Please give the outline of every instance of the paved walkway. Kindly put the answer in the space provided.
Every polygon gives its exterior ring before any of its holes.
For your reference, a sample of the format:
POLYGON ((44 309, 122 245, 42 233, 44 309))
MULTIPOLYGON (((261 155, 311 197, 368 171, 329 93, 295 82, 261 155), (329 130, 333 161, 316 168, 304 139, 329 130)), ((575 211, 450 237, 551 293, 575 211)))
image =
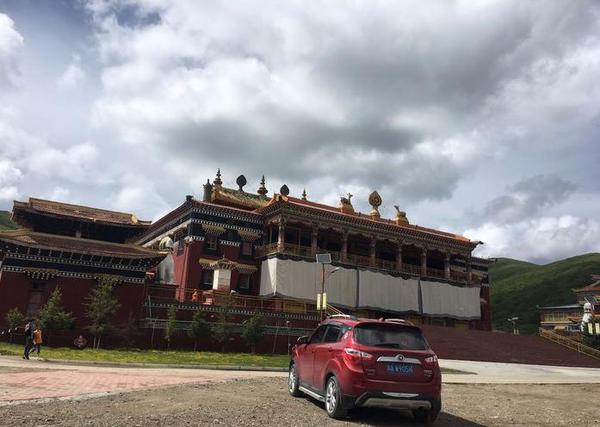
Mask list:
POLYGON ((587 383, 600 383, 600 368, 585 368, 539 365, 533 365, 510 363, 486 362, 440 359, 441 367, 470 372, 478 375, 464 375, 444 374, 443 383, 478 383, 501 384, 564 384, 587 383))
POLYGON ((106 367, 59 364, 32 360, 27 361, 12 357, 0 357, 0 405, 35 399, 86 397, 189 383, 203 383, 236 379, 245 379, 268 376, 286 376, 285 372, 241 371, 230 371, 199 369, 154 368, 106 367))
MULTIPOLYGON (((169 368, 111 367, 72 365, 32 360, 28 361, 13 357, 0 357, 0 406, 36 399, 64 398, 68 399, 92 397, 106 394, 139 390, 180 384, 203 383, 236 379, 249 379, 259 377, 285 377, 287 372, 241 371, 232 371, 201 369, 169 368)), ((467 375, 445 374, 443 378, 444 383, 465 384, 518 384, 523 383, 534 384, 600 383, 600 369, 553 367, 547 366, 449 360, 440 360, 441 366, 474 373, 478 375, 467 375)))

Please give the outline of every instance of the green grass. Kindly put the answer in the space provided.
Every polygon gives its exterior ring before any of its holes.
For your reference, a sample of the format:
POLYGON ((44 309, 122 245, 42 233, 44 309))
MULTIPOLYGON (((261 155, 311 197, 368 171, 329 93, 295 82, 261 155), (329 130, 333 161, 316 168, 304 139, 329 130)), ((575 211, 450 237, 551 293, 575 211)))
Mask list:
MULTIPOLYGON (((290 360, 288 355, 269 355, 241 353, 224 353, 206 352, 139 350, 132 349, 124 350, 93 350, 89 349, 79 350, 67 348, 54 348, 42 347, 41 357, 47 359, 84 361, 110 363, 134 363, 180 365, 201 365, 224 366, 259 367, 287 368, 290 360)), ((23 353, 23 346, 18 344, 0 343, 0 355, 21 357, 23 353)), ((442 368, 442 374, 472 374, 471 372, 442 368)))
POLYGON ((542 306, 564 305, 576 303, 576 296, 572 290, 583 287, 591 283, 591 274, 600 273, 600 253, 592 253, 562 260, 544 265, 538 265, 521 261, 504 258, 500 258, 497 262, 490 265, 490 269, 492 316, 494 327, 503 330, 509 330, 510 326, 505 319, 518 315, 521 333, 536 333, 539 323, 537 305, 542 306))
MULTIPOLYGON (((79 350, 67 348, 56 348, 42 347, 41 357, 49 359, 72 360, 98 362, 121 363, 173 364, 182 365, 216 365, 262 367, 288 367, 289 357, 285 355, 269 355, 242 353, 226 353, 178 351, 136 350, 137 349, 117 350, 93 350, 89 349, 79 350)), ((0 355, 23 356, 23 345, 0 343, 0 355)))
POLYGON ((14 223, 10 220, 10 212, 6 211, 0 211, 0 231, 7 230, 13 230, 18 228, 18 225, 14 223))

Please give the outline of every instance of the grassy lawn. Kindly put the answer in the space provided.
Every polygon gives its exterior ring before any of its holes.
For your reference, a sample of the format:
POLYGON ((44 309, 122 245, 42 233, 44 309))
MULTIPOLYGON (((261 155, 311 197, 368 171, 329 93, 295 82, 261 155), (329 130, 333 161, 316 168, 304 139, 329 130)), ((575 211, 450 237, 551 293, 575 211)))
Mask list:
MULTIPOLYGON (((135 349, 119 350, 95 350, 89 349, 79 350, 67 348, 56 348, 42 347, 41 356, 48 359, 77 360, 97 362, 134 363, 167 364, 174 364, 183 365, 187 364, 218 365, 264 367, 288 367, 289 357, 285 355, 269 355, 242 353, 226 353, 179 351, 140 350, 135 349)), ((23 345, 0 343, 0 355, 23 356, 23 345)))
MULTIPOLYGON (((135 349, 119 350, 93 350, 89 349, 79 350, 67 348, 54 348, 42 347, 41 357, 48 359, 122 363, 171 364, 178 365, 198 365, 264 367, 288 368, 289 359, 288 355, 270 355, 242 353, 222 353, 208 352, 174 351, 140 350, 135 349)), ((16 344, 0 343, 0 355, 11 356, 23 356, 23 346, 16 344)), ((442 372, 448 374, 471 374, 468 372, 443 368, 442 372)))

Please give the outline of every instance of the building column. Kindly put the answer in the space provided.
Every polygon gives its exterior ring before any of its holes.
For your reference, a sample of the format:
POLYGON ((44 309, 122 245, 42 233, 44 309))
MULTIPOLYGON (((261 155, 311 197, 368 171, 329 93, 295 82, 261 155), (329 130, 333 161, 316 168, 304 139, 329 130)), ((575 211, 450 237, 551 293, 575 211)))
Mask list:
POLYGON ((427 274, 427 248, 423 247, 422 249, 421 256, 421 276, 426 276, 427 274))
POLYGON ((317 225, 313 225, 311 233, 311 251, 312 257, 315 257, 317 253, 318 239, 318 227, 317 225))
POLYGON ((342 241, 341 250, 341 261, 346 263, 347 259, 348 247, 348 231, 344 230, 341 237, 342 241))
POLYGON ((450 279, 451 275, 450 268, 450 254, 448 253, 446 253, 444 259, 444 267, 445 277, 446 279, 450 279))
POLYGON ((281 220, 280 218, 278 225, 278 252, 283 252, 285 245, 285 223, 282 218, 281 220))
POLYGON ((376 265, 376 239, 374 236, 371 238, 370 247, 370 256, 369 265, 373 267, 374 266, 376 265))
POLYGON ((466 261, 467 277, 467 283, 470 284, 471 284, 472 280, 472 272, 471 257, 469 256, 466 261))
POLYGON ((402 271, 402 241, 398 241, 397 244, 396 263, 396 270, 398 271, 402 271))

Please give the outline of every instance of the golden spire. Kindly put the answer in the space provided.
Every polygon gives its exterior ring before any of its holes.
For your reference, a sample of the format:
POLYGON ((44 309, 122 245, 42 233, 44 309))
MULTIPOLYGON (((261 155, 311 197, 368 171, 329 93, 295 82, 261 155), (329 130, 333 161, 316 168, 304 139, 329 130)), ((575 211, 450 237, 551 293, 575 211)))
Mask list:
POLYGON ((216 175, 216 177, 213 182, 213 185, 219 187, 223 186, 222 185, 221 175, 220 168, 218 168, 216 175))
POLYGON ((306 202, 307 198, 307 194, 305 189, 303 189, 302 196, 302 200, 305 200, 306 202))
POLYGON ((382 202, 381 196, 379 195, 377 191, 373 191, 369 196, 369 203, 372 207, 372 211, 371 209, 370 216, 374 219, 378 219, 380 218, 380 214, 378 210, 379 206, 381 206, 382 202))
POLYGON ((257 192, 261 197, 262 198, 266 198, 266 193, 267 195, 268 191, 265 185, 265 179, 264 174, 261 179, 259 188, 258 188, 257 192))

